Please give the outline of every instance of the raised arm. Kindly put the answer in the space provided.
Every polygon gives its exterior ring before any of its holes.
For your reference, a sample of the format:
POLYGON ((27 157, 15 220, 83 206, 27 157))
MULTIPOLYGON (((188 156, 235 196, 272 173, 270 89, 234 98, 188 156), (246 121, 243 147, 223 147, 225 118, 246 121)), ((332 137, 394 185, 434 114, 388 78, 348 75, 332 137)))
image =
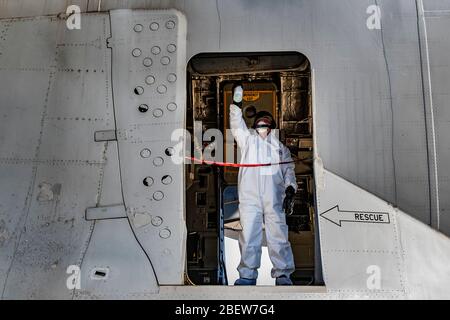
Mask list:
POLYGON ((244 149, 248 136, 250 136, 250 132, 244 120, 242 114, 242 110, 237 106, 231 103, 230 108, 230 125, 231 131, 240 149, 244 149))

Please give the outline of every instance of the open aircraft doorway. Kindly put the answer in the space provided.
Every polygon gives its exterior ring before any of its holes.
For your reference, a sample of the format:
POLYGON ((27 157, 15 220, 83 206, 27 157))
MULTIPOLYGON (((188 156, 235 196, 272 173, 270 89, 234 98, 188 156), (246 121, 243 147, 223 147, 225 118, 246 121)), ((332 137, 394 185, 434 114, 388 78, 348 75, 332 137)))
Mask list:
MULTIPOLYGON (((295 172, 298 186, 293 213, 286 218, 289 229, 289 239, 293 252, 296 270, 291 277, 295 285, 321 285, 320 249, 318 241, 313 163, 313 131, 311 81, 311 69, 309 61, 303 54, 293 52, 261 53, 200 54, 193 57, 187 65, 187 105, 186 128, 191 134, 191 155, 195 155, 197 150, 203 152, 209 148, 214 141, 197 140, 200 129, 202 138, 209 129, 219 129, 227 140, 226 132, 229 127, 229 106, 232 100, 232 85, 237 82, 242 83, 245 89, 242 108, 244 120, 248 127, 252 126, 256 112, 264 110, 273 114, 279 130, 279 140, 288 147, 295 162, 295 172)), ((241 227, 239 222, 237 182, 239 168, 195 162, 186 165, 186 183, 187 265, 186 284, 205 285, 232 285, 238 276, 237 268, 240 258, 238 237, 241 227)), ((263 240, 263 252, 257 285, 273 285, 275 281, 269 276, 272 265, 269 259, 265 240, 263 240)), ((231 147, 225 143, 219 146, 223 152, 223 158, 239 164, 237 148, 233 140, 231 147), (227 154, 234 151, 233 155, 227 154)))

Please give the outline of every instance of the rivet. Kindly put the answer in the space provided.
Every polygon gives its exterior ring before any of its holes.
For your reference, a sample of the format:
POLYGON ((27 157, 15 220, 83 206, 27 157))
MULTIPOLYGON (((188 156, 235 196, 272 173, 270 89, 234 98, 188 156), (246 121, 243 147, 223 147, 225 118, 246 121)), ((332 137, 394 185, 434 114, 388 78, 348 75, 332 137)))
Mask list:
POLYGON ((165 229, 160 230, 159 234, 161 238, 166 239, 170 237, 171 235, 171 231, 167 228, 163 228, 165 229))
POLYGON ((172 156, 174 153, 174 149, 172 147, 168 147, 167 149, 166 147, 165 154, 168 156, 172 156))
POLYGON ((152 184, 153 186, 154 180, 152 177, 145 177, 143 181, 143 183, 146 187, 150 187, 152 184))
POLYGON ((167 89, 168 88, 164 85, 159 85, 157 89, 158 93, 162 94, 166 93, 167 89))
POLYGON ((153 164, 158 167, 158 166, 162 166, 164 163, 164 159, 161 157, 157 157, 153 160, 153 164))
POLYGON ((155 22, 154 22, 150 24, 150 29, 153 31, 155 31, 159 29, 159 24, 155 22))
POLYGON ((172 183, 172 177, 170 175, 166 175, 162 177, 161 181, 164 185, 168 185, 168 184, 172 183))
POLYGON ((143 113, 147 112, 149 108, 148 105, 144 104, 140 104, 142 105, 139 105, 138 110, 142 113, 143 113))
POLYGON ((173 29, 175 26, 175 22, 171 20, 170 20, 166 22, 166 28, 169 29, 173 29))
POLYGON ((163 110, 159 108, 157 108, 153 111, 153 115, 157 118, 161 117, 163 114, 163 110))
POLYGON ((154 46, 151 48, 151 52, 155 55, 159 54, 161 51, 160 47, 158 46, 154 46))
POLYGON ((172 53, 176 51, 176 45, 174 44, 169 44, 167 47, 167 51, 170 53, 172 53))
POLYGON ((146 148, 142 150, 141 150, 140 154, 142 158, 149 158, 151 155, 151 150, 147 148, 146 148))
POLYGON ((138 86, 134 89, 134 93, 137 95, 141 95, 145 92, 144 91, 143 87, 139 86, 138 86))
POLYGON ((133 57, 138 57, 140 56, 142 52, 141 49, 137 48, 136 48, 134 49, 133 49, 132 53, 133 57))
POLYGON ((156 191, 153 195, 153 199, 157 201, 159 201, 163 199, 164 197, 164 193, 160 191, 156 191))
POLYGON ((163 218, 159 216, 156 216, 152 217, 151 221, 152 225, 158 227, 156 226, 160 226, 163 222, 163 218))
POLYGON ((174 111, 178 108, 177 107, 176 103, 171 102, 171 104, 170 102, 167 106, 167 109, 170 111, 174 111))
POLYGON ((167 65, 170 63, 170 58, 167 56, 163 56, 160 61, 162 63, 160 64, 167 65))
POLYGON ((173 83, 177 80, 177 78, 176 74, 172 73, 170 73, 167 78, 168 82, 173 83))
POLYGON ((140 24, 136 24, 134 27, 134 31, 137 32, 141 32, 143 30, 143 26, 140 24))
POLYGON ((143 59, 143 65, 146 67, 150 67, 152 64, 152 59, 148 57, 147 57, 143 59))
POLYGON ((154 83, 155 83, 155 77, 151 75, 150 75, 146 77, 145 80, 146 84, 151 85, 154 83))

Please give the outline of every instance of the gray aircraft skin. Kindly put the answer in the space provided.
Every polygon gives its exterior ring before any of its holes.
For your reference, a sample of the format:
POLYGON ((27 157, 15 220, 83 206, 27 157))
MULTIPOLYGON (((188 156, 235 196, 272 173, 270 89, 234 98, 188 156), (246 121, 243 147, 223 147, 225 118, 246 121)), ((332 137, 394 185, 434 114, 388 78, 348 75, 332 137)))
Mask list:
POLYGON ((117 1, 9 0, 0 2, 0 290, 2 299, 170 299, 174 298, 233 299, 251 299, 450 299, 450 119, 450 36, 450 0, 317 0, 117 1), (297 52, 309 58, 311 70, 317 224, 316 228, 320 252, 317 258, 324 285, 281 287, 185 286, 186 254, 185 168, 170 161, 171 132, 185 127, 187 98, 186 75, 189 60, 201 53, 242 53, 297 52), (80 29, 69 29, 65 12, 71 3, 81 8, 80 29), (355 220, 355 215, 378 214, 381 224, 355 220), (141 103, 149 103, 151 108, 145 115, 135 110, 141 103), (379 27, 371 8, 379 8, 379 27), (151 178, 151 186, 141 183, 146 176, 151 178), (157 45, 160 49, 156 55, 151 49, 157 45))

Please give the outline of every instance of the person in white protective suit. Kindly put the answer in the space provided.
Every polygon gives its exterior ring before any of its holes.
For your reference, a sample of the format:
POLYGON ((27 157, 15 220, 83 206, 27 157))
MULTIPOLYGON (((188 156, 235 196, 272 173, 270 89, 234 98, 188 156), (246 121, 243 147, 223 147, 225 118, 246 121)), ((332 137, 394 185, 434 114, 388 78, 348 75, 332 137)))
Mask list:
POLYGON ((241 253, 241 259, 238 268, 240 278, 236 280, 235 285, 256 285, 256 281, 261 259, 263 236, 263 223, 265 227, 265 232, 269 255, 273 265, 271 276, 276 279, 276 285, 293 285, 290 276, 295 270, 291 246, 288 240, 288 227, 286 223, 286 210, 292 210, 294 196, 297 190, 294 166, 289 149, 280 142, 272 130, 276 128, 275 120, 270 113, 263 111, 256 113, 253 130, 249 130, 243 118, 241 109, 243 92, 243 86, 239 84, 233 87, 233 102, 230 106, 230 127, 241 153, 241 164, 271 164, 270 166, 240 167, 238 178, 238 186, 240 221, 243 229, 239 236, 239 245, 241 253), (280 163, 289 162, 285 164, 280 163))

